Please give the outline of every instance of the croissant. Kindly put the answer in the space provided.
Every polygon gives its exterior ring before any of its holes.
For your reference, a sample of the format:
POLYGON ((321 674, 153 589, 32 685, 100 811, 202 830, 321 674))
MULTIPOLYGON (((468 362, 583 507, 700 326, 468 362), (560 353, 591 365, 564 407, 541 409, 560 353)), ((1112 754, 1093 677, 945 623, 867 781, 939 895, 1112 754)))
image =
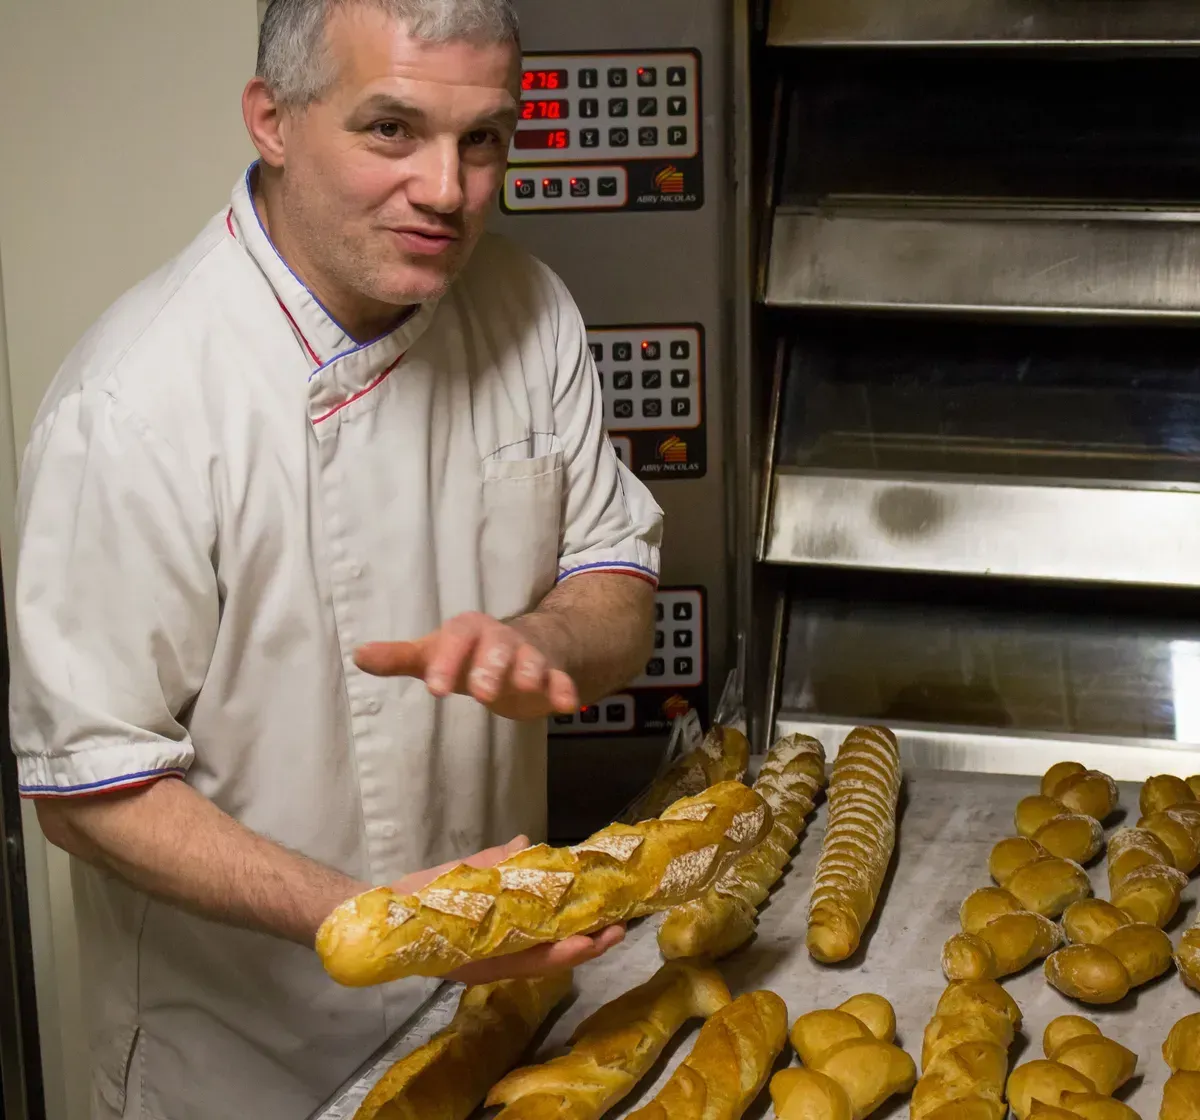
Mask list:
POLYGON ((996 982, 985 980, 951 983, 944 992, 925 1031, 922 1052, 922 1074, 915 1087, 909 1109, 912 1120, 1001 1120, 1007 1115, 1004 1093, 1008 1067, 1008 1051, 1022 1020, 1019 1006, 996 982))
POLYGON ((757 911, 786 866, 825 779, 825 755, 820 741, 804 735, 785 736, 771 749, 752 788, 762 796, 772 811, 773 827, 767 838, 754 850, 737 860, 702 897, 667 912, 658 933, 658 943, 665 959, 704 957, 716 960, 740 947, 753 936, 757 911))
POLYGON ((809 912, 807 943, 810 954, 821 963, 832 963, 848 959, 858 947, 863 930, 871 916, 894 849, 898 798, 902 780, 898 745, 892 732, 881 728, 858 728, 846 738, 834 763, 828 792, 829 818, 815 877, 809 912))
POLYGON ((771 812, 760 796, 738 782, 726 782, 675 804, 658 819, 633 826, 613 824, 572 849, 533 846, 487 869, 459 865, 414 894, 402 897, 387 888, 376 888, 339 906, 317 932, 317 950, 329 975, 346 986, 367 986, 413 975, 442 976, 467 963, 491 958, 664 910, 700 896, 732 861, 760 843, 771 829, 771 812))
POLYGON ((709 1018, 730 1004, 730 993, 717 971, 670 961, 645 983, 605 1005, 575 1029, 569 1053, 543 1064, 515 1070, 494 1086, 486 1097, 487 1107, 505 1106, 496 1119, 510 1120, 597 1120, 630 1092, 654 1064, 669 1041, 690 1018, 709 1018))
POLYGON ((1192 1014, 1178 1021, 1172 1028, 1162 1048, 1163 1057, 1171 1072, 1164 1089, 1160 1120, 1197 1120, 1200 1116, 1200 1014, 1192 1014))
POLYGON ((1095 1116, 1100 1108, 1105 1116, 1136 1116, 1111 1100, 1112 1095, 1133 1076, 1138 1061, 1135 1054, 1102 1034, 1099 1028, 1087 1019, 1070 1015, 1056 1018, 1047 1026, 1043 1039, 1044 1060, 1035 1060, 1018 1067, 1008 1079, 1008 1097, 1014 1116, 1021 1120, 1032 1114, 1035 1100, 1043 1107, 1055 1108, 1077 1117, 1095 1116))
POLYGON ((738 1120, 760 1093, 787 1038, 787 1008, 783 1001, 771 992, 757 991, 740 997, 714 1014, 701 1028, 695 1046, 652 1102, 630 1114, 627 1120, 738 1120))
POLYGON ((634 824, 661 816, 664 811, 681 798, 696 795, 715 785, 728 781, 743 781, 749 764, 750 748, 746 737, 735 729, 717 725, 712 728, 697 747, 678 758, 619 818, 620 823, 634 824))
POLYGON ((570 971, 535 980, 510 980, 464 989, 451 1023, 423 1045, 391 1066, 354 1113, 354 1120, 467 1120, 484 1100, 491 1085, 516 1062, 550 1012, 573 988, 570 971))
POLYGON ((915 1063, 895 1043, 895 1014, 889 1002, 877 995, 863 994, 846 1001, 836 1009, 810 1012, 796 1021, 789 1036, 804 1068, 782 1070, 772 1079, 770 1089, 777 1116, 782 1120, 863 1120, 893 1095, 910 1091, 916 1079, 915 1063))

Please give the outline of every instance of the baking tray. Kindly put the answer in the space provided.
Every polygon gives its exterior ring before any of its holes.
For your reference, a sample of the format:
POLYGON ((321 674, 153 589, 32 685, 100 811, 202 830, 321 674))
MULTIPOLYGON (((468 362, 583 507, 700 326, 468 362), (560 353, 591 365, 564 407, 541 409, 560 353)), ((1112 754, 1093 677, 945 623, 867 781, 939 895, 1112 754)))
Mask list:
MULTIPOLYGON (((958 928, 958 906, 970 891, 989 884, 987 857, 996 840, 1013 833, 1012 814, 1018 799, 1037 790, 1036 779, 925 770, 907 772, 901 804, 897 851, 873 923, 858 954, 843 966, 819 966, 805 950, 806 910, 826 817, 824 802, 813 818, 790 868, 762 912, 757 938, 719 965, 734 994, 767 987, 787 1001, 790 1022, 808 1010, 834 1006, 856 992, 875 991, 892 1001, 898 1018, 898 1042, 919 1062, 922 1032, 946 983, 940 969, 941 945, 958 928)), ((1041 1034, 1049 1020, 1065 1012, 1088 1015, 1108 1035, 1139 1054, 1138 1075, 1119 1096, 1146 1120, 1157 1116, 1167 1072, 1160 1051, 1170 1027, 1182 1016, 1200 1010, 1200 996, 1187 989, 1174 971, 1111 1008, 1089 1008, 1073 1003, 1045 984, 1040 964, 1004 982, 1024 1013, 1024 1027, 1009 1057, 1013 1064, 1041 1056, 1041 1034)), ((651 976, 661 963, 655 940, 658 918, 649 918, 632 927, 624 944, 576 972, 576 996, 554 1022, 535 1052, 539 1061, 562 1052, 573 1027, 600 1005, 651 976)), ((450 1021, 460 992, 456 985, 442 985, 420 1012, 312 1120, 349 1120, 366 1093, 388 1066, 450 1021)), ((624 1117, 655 1094, 689 1050, 700 1024, 692 1024, 680 1034, 636 1092, 608 1114, 608 1120, 624 1117)), ((1136 822, 1139 785, 1122 783, 1120 808, 1107 830, 1136 822)), ((1175 942, 1194 916, 1200 881, 1193 881, 1184 893, 1184 904, 1168 931, 1175 942)), ((1097 896, 1109 897, 1103 857, 1088 869, 1097 896)), ((765 1092, 746 1115, 751 1120, 770 1115, 769 1097, 765 1092)), ((874 1116, 907 1117, 907 1101, 897 1101, 874 1116)), ((780 1064, 796 1061, 788 1050, 780 1064)))

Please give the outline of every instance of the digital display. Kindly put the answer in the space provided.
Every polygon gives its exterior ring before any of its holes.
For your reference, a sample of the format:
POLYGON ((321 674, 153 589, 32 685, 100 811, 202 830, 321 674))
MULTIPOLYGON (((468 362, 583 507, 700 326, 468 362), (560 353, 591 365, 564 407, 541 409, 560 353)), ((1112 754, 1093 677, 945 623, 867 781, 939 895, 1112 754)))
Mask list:
POLYGON ((570 130, 550 129, 529 129, 517 131, 514 138, 514 147, 518 150, 545 149, 567 149, 570 144, 570 130))
POLYGON ((523 91, 544 90, 555 90, 567 88, 569 83, 568 72, 564 70, 532 70, 523 72, 522 81, 522 87, 523 91))
POLYGON ((569 104, 568 100, 537 99, 529 99, 521 102, 521 120, 554 120, 565 119, 569 117, 569 104))

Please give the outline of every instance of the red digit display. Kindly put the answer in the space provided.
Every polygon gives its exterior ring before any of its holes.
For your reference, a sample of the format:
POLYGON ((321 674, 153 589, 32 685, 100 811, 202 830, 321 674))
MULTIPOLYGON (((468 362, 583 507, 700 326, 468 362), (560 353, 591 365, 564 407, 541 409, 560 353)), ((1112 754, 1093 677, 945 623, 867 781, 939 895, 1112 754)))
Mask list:
POLYGON ((552 149, 559 150, 569 148, 570 140, 570 130, 540 129, 519 130, 514 136, 514 147, 519 150, 542 149, 552 149))
POLYGON ((557 120, 569 118, 569 102, 565 100, 537 99, 529 99, 521 102, 521 119, 526 120, 557 120))
POLYGON ((567 88, 569 83, 567 70, 531 70, 523 72, 522 79, 522 87, 523 91, 544 90, 557 90, 567 88))

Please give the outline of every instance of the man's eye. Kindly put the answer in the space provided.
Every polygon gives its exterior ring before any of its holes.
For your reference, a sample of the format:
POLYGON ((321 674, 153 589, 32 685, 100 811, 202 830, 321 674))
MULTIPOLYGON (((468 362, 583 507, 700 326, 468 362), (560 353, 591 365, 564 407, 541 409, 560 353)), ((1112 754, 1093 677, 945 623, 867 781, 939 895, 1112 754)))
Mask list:
POLYGON ((494 131, 486 129, 480 129, 467 134, 466 139, 467 143, 471 146, 485 146, 498 143, 500 139, 494 131))
POLYGON ((372 129, 381 138, 390 140, 404 137, 406 134, 404 127, 399 122, 391 121, 376 123, 372 129))

